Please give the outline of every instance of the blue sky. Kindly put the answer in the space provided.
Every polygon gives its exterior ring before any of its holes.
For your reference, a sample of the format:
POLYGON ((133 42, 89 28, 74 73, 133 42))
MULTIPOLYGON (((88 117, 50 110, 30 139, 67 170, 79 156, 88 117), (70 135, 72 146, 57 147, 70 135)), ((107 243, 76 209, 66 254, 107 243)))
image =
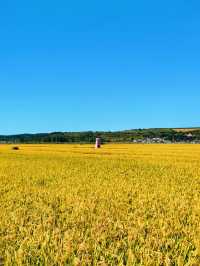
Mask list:
POLYGON ((196 0, 156 1, 145 0, 135 1, 128 0, 122 1, 87 1, 46 0, 40 1, 11 0, 0 2, 0 134, 8 134, 30 132, 68 131, 99 130, 115 130, 135 128, 162 127, 175 127, 200 126, 200 15, 200 2, 196 0))

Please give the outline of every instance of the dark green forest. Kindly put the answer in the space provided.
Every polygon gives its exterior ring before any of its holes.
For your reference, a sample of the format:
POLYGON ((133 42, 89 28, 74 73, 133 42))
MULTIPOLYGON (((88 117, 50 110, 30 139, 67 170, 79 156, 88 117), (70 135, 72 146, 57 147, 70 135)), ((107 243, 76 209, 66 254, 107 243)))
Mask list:
POLYGON ((8 136, 0 135, 0 142, 3 143, 94 143, 96 138, 96 137, 100 137, 103 143, 135 143, 139 142, 144 143, 159 143, 182 142, 193 142, 200 143, 200 128, 192 129, 185 129, 181 131, 174 129, 156 129, 137 129, 121 131, 111 132, 96 132, 92 131, 82 132, 56 132, 48 133, 32 134, 10 135, 8 136))

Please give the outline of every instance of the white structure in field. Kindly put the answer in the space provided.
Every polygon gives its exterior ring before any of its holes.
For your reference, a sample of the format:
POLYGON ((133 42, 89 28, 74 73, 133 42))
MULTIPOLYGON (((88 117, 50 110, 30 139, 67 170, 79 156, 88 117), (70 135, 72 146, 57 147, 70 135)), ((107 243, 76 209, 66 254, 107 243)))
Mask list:
POLYGON ((101 148, 101 139, 100 138, 96 138, 96 141, 95 148, 101 148))

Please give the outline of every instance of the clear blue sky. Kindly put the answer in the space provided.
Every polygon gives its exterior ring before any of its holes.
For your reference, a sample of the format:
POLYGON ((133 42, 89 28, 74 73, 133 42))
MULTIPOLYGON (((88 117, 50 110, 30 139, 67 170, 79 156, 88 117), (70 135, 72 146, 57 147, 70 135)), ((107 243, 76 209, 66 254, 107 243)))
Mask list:
POLYGON ((130 0, 118 1, 77 0, 73 1, 60 0, 54 1, 40 0, 0 1, 0 134, 7 134, 29 132, 100 130, 115 130, 135 128, 200 126, 200 2, 196 0, 170 0, 166 1, 156 0, 146 0, 134 1, 130 0))

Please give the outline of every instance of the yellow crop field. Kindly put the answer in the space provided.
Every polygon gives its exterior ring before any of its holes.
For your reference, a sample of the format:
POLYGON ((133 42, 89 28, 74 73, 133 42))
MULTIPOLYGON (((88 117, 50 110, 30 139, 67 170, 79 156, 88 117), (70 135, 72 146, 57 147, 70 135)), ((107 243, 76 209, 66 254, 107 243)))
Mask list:
POLYGON ((132 265, 175 265, 179 266, 188 265, 200 265, 200 145, 141 145, 128 145, 110 144, 96 150, 90 145, 20 145, 18 150, 12 150, 12 145, 0 145, 0 265, 132 265))

